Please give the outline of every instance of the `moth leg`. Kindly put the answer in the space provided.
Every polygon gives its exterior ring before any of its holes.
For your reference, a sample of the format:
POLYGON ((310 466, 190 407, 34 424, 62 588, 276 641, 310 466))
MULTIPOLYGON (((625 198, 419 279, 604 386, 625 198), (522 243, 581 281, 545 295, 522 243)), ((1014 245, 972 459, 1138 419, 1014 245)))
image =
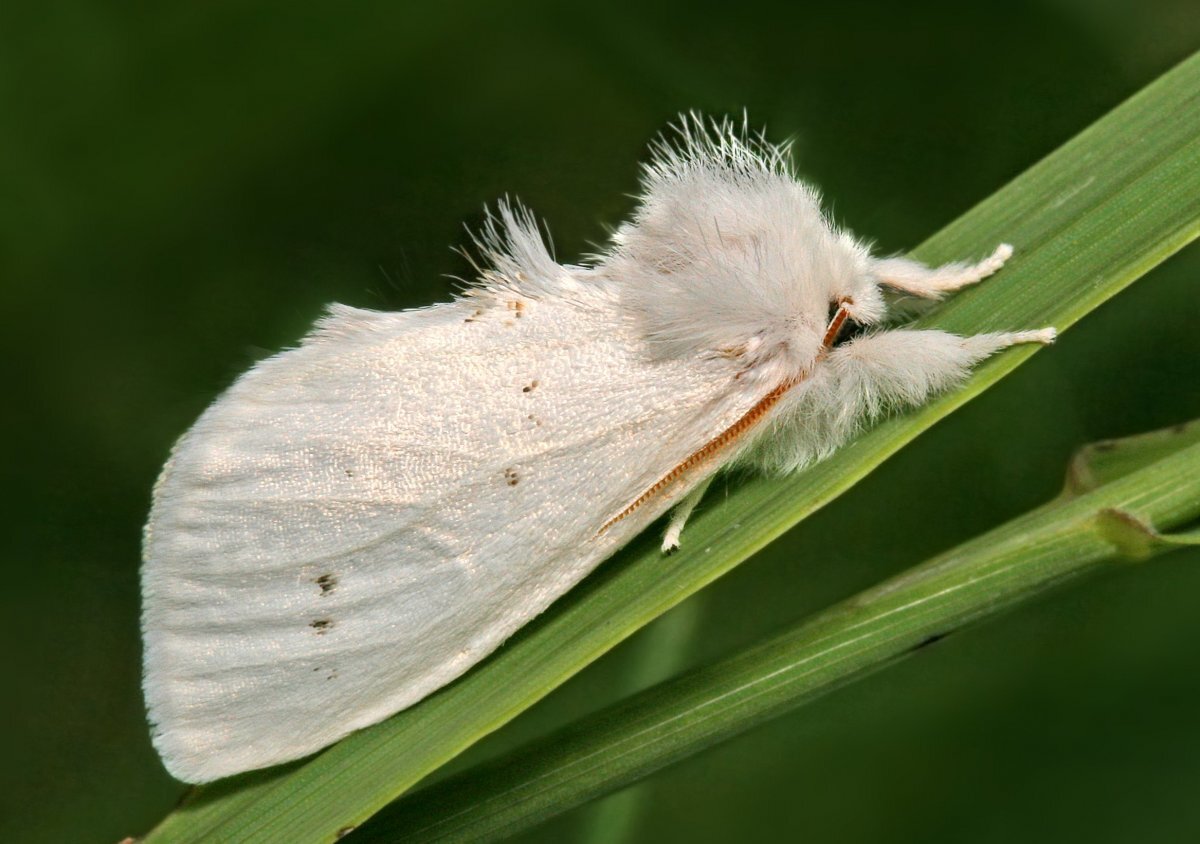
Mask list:
POLYGON ((973 264, 958 262, 935 267, 929 267, 917 261, 906 258, 888 258, 873 261, 872 271, 878 283, 901 292, 924 298, 937 299, 948 293, 978 282, 997 272, 1014 252, 1010 244, 1000 244, 988 258, 973 264))
POLYGON ((678 549, 680 536, 686 522, 706 492, 714 476, 710 475, 699 484, 678 503, 673 511, 662 541, 661 549, 663 553, 671 553, 678 549))
POLYGON ((1045 328, 1031 331, 987 333, 964 337, 941 331, 892 330, 862 337, 834 348, 825 360, 836 375, 837 391, 829 394, 829 400, 837 402, 841 422, 847 427, 863 416, 872 417, 892 407, 918 405, 936 393, 952 387, 964 380, 973 365, 1001 350, 1017 344, 1030 343, 1048 344, 1055 340, 1055 328, 1045 328))

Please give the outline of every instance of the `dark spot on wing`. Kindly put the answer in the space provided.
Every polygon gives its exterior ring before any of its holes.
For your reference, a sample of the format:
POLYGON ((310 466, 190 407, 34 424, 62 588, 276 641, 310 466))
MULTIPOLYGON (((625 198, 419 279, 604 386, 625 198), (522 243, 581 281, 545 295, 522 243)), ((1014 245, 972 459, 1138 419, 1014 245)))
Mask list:
POLYGON ((308 625, 312 628, 320 635, 324 634, 333 627, 334 623, 333 619, 324 618, 311 621, 308 625))
MULTIPOLYGON (((518 300, 515 300, 506 302, 506 309, 514 315, 518 319, 524 315, 525 306, 523 302, 518 300)), ((511 320, 505 320, 503 324, 507 327, 515 326, 515 322, 511 320)))
POLYGON ((518 474, 514 468, 507 468, 504 473, 505 479, 509 486, 515 486, 519 483, 519 478, 518 474))
POLYGON ((485 311, 481 308, 477 308, 472 314, 471 316, 464 319, 464 323, 471 323, 476 321, 478 317, 482 316, 485 311))
POLYGON ((539 381, 537 379, 533 379, 529 384, 522 388, 523 393, 530 393, 539 385, 539 381))
POLYGON ((542 426, 542 421, 537 417, 533 414, 529 414, 527 418, 537 426, 542 426))
POLYGON ((330 594, 335 589, 338 584, 338 579, 336 575, 331 573, 325 573, 314 580, 321 590, 320 594, 323 596, 330 594))

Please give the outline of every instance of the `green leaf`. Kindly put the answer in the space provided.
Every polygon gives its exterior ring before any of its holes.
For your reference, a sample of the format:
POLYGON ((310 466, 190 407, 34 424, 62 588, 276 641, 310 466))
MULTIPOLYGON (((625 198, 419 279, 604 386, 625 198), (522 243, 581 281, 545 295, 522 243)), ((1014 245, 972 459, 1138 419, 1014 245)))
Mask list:
POLYGON ((1200 442, 1159 455, 1131 444, 1142 460, 1126 460, 1125 471, 1079 497, 1058 499, 729 658, 662 683, 513 752, 419 791, 382 811, 355 839, 415 842, 493 840, 513 834, 589 800, 604 795, 939 640, 965 625, 1106 563, 1145 559, 1175 548, 1177 536, 1158 532, 1200 518, 1200 442))
MULTIPOLYGON (((630 634, 726 572, 853 485, 913 438, 1027 360, 1036 350, 1026 347, 1011 350, 980 367, 965 388, 906 416, 881 424, 820 465, 787 479, 759 479, 741 486, 723 505, 707 508, 691 524, 683 551, 665 560, 645 537, 626 548, 464 678, 385 722, 353 735, 304 763, 233 779, 199 790, 149 834, 148 841, 253 840, 326 841, 357 825, 485 735, 500 727, 630 634)), ((1200 61, 1193 57, 1142 91, 915 250, 916 257, 933 262, 982 255, 1003 240, 1016 246, 1016 256, 999 276, 952 299, 925 323, 964 333, 1052 325, 1063 330, 1193 239, 1200 227, 1200 61)))

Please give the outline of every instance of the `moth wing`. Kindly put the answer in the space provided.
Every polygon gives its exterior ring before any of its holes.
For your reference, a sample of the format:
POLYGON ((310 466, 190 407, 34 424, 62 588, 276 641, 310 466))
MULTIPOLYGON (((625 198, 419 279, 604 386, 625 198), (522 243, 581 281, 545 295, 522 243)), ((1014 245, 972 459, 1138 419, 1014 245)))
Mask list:
POLYGON ((171 773, 198 783, 304 756, 418 701, 483 658, 687 491, 671 488, 602 532, 604 523, 744 412, 754 399, 739 392, 727 361, 653 361, 612 303, 597 296, 477 304, 470 298, 417 311, 380 313, 338 307, 301 346, 259 363, 216 401, 178 443, 157 485, 144 543, 145 690, 155 744, 171 773))

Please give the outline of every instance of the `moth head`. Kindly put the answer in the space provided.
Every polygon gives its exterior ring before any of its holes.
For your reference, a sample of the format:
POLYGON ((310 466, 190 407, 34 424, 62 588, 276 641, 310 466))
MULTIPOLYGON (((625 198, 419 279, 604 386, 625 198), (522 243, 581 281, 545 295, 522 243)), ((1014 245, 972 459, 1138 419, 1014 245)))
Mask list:
POLYGON ((840 260, 833 261, 827 278, 826 301, 831 309, 844 309, 849 321, 861 326, 872 326, 883 320, 887 312, 885 299, 872 272, 872 262, 868 248, 846 232, 838 232, 829 248, 835 254, 840 253, 840 260))
POLYGON ((819 331, 808 330, 802 344, 804 360, 799 362, 799 369, 806 373, 819 364, 832 347, 851 339, 863 330, 879 323, 885 318, 887 310, 886 302, 870 270, 870 259, 867 249, 847 234, 839 233, 835 238, 837 242, 829 246, 828 265, 820 278, 823 282, 821 301, 824 310, 819 310, 817 319, 809 319, 808 324, 817 324, 819 331))

